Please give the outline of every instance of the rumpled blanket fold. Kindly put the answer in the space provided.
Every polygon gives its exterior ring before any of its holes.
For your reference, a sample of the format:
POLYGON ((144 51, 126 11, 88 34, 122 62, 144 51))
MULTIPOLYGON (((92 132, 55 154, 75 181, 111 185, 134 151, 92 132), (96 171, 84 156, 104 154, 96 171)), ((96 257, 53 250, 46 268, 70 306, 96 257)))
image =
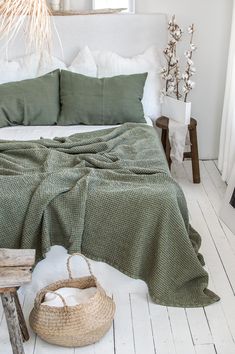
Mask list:
POLYGON ((22 142, 0 141, 0 248, 36 248, 39 261, 53 245, 63 245, 70 253, 80 252, 93 259, 103 261, 115 267, 131 277, 144 280, 148 286, 151 297, 156 303, 169 306, 194 307, 209 305, 220 299, 208 289, 208 274, 203 268, 203 257, 198 253, 201 242, 200 236, 189 224, 188 212, 184 194, 179 186, 170 175, 160 142, 154 129, 144 124, 127 123, 119 127, 90 133, 76 134, 67 138, 22 142))

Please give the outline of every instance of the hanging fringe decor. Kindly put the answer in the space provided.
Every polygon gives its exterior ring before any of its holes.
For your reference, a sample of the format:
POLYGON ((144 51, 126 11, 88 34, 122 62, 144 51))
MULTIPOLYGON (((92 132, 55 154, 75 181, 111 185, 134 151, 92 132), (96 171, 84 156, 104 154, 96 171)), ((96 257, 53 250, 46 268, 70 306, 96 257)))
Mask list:
POLYGON ((34 50, 41 55, 44 53, 50 53, 52 39, 51 20, 51 13, 46 0, 5 0, 0 3, 0 40, 6 39, 6 48, 10 42, 16 38, 18 33, 23 30, 26 36, 26 41, 28 50, 34 50))

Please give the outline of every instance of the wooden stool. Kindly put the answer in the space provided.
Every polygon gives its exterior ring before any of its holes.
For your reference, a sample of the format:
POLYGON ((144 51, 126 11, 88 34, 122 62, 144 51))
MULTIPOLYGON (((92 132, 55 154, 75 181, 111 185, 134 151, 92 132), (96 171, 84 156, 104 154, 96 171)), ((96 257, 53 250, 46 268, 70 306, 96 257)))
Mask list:
POLYGON ((31 270, 35 260, 35 250, 18 250, 0 249, 0 294, 7 323, 10 340, 12 348, 13 354, 24 354, 23 343, 29 339, 29 335, 26 324, 17 293, 18 288, 22 285, 31 281, 31 270))
MULTIPOLYGON (((184 154, 184 158, 191 158, 192 162, 192 166, 193 182, 196 183, 200 183, 200 175, 199 158, 198 153, 197 130, 197 122, 195 119, 191 118, 190 124, 188 125, 189 135, 190 135, 191 151, 189 152, 185 152, 184 154)), ((162 143, 166 156, 169 167, 170 168, 171 168, 171 164, 172 162, 170 156, 171 148, 169 138, 169 128, 168 130, 169 119, 165 117, 161 117, 156 120, 156 126, 161 129, 162 129, 162 134, 161 139, 162 143)))

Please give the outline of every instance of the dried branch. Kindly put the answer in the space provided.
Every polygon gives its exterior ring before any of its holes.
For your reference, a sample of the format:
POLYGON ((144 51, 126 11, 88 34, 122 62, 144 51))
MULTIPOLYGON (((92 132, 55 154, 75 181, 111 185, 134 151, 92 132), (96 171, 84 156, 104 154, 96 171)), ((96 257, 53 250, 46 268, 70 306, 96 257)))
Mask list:
POLYGON ((194 88, 195 84, 191 79, 191 78, 197 70, 194 68, 194 64, 192 59, 193 57, 193 52, 197 49, 195 45, 193 44, 193 40, 195 29, 194 24, 193 24, 188 28, 188 32, 190 35, 190 49, 184 53, 187 59, 187 61, 185 73, 182 77, 184 81, 183 92, 185 94, 184 98, 184 102, 187 102, 187 98, 190 91, 194 88))
POLYGON ((166 81, 165 89, 161 91, 161 96, 170 96, 175 95, 178 101, 184 96, 184 100, 186 103, 188 94, 191 91, 195 84, 194 82, 190 80, 191 76, 196 72, 195 68, 194 68, 192 59, 193 53, 197 48, 193 43, 193 37, 195 30, 194 25, 192 25, 187 29, 191 36, 190 41, 190 48, 185 54, 187 60, 187 64, 185 72, 181 75, 179 63, 179 59, 177 56, 177 44, 182 40, 183 30, 176 23, 174 15, 168 25, 169 36, 169 40, 167 46, 163 52, 167 63, 166 67, 162 67, 161 74, 162 79, 166 81), (185 83, 182 88, 181 82, 185 83))

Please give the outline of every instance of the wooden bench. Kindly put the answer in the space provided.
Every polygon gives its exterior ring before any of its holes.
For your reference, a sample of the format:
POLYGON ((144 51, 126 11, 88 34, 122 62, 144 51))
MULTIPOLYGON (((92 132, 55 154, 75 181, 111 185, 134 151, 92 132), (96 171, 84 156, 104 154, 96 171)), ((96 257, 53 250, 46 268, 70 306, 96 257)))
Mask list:
POLYGON ((31 271, 35 261, 35 250, 22 250, 0 249, 0 294, 8 328, 13 354, 24 354, 23 342, 29 340, 29 335, 26 324, 17 293, 18 288, 24 284, 31 281, 31 271))

